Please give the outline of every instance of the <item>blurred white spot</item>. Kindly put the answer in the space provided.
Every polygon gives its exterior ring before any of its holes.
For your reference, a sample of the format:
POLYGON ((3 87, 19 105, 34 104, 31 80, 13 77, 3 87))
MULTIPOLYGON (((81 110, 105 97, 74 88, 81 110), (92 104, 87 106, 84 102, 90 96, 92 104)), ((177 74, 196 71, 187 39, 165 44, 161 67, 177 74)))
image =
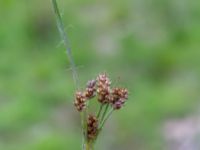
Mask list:
POLYGON ((200 118, 198 117, 192 117, 194 116, 183 119, 176 119, 167 121, 164 126, 164 136, 167 142, 167 150, 199 150, 200 148, 199 138, 200 136, 200 118))

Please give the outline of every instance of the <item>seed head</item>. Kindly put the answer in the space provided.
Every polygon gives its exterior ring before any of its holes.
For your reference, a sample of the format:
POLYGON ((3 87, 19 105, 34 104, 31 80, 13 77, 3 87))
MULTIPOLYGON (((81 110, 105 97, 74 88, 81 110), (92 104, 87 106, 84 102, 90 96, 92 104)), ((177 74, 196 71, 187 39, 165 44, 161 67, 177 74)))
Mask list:
POLYGON ((95 116, 91 115, 88 116, 87 125, 87 136, 88 140, 93 140, 96 136, 98 132, 98 120, 95 116))
POLYGON ((85 93, 85 97, 88 99, 90 99, 95 96, 96 92, 95 94, 96 90, 96 80, 91 80, 89 81, 88 81, 85 93))
POLYGON ((108 103, 109 101, 109 95, 111 90, 110 87, 110 83, 111 85, 110 79, 105 75, 107 74, 100 74, 97 78, 97 87, 98 101, 101 103, 108 103))
POLYGON ((120 109, 124 104, 128 98, 128 90, 124 88, 114 88, 112 91, 112 95, 110 101, 114 109, 120 109))
POLYGON ((83 92, 76 92, 74 104, 78 111, 80 111, 81 112, 84 108, 85 110, 86 104, 86 98, 83 92))

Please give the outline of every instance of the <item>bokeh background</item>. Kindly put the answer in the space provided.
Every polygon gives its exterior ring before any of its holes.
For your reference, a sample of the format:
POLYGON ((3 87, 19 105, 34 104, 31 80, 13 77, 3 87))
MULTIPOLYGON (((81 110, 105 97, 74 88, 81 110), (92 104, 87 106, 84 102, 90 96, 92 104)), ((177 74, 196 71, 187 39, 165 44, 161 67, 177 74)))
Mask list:
MULTIPOLYGON (((182 150, 199 150, 199 142, 200 123, 199 119, 200 91, 200 1, 196 0, 189 1, 185 0, 125 0, 121 1, 111 0, 83 0, 58 0, 65 26, 69 36, 74 58, 76 63, 80 82, 82 89, 89 78, 94 78, 99 72, 107 72, 115 85, 120 85, 128 88, 130 92, 129 101, 123 109, 114 113, 112 117, 107 124, 96 145, 97 150, 176 150, 182 145, 182 150)), ((64 47, 58 33, 50 0, 43 1, 39 0, 30 1, 24 0, 0 0, 0 150, 81 150, 81 139, 80 118, 73 106, 73 97, 75 89, 69 64, 64 47)))

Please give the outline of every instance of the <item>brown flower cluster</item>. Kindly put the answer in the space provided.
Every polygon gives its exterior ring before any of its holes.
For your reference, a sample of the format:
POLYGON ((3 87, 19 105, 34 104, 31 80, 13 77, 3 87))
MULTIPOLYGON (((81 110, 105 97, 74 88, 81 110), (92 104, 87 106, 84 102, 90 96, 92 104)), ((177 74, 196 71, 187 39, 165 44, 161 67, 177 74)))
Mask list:
POLYGON ((97 88, 98 100, 99 102, 104 104, 109 103, 109 99, 111 91, 110 84, 111 86, 111 82, 110 79, 105 75, 107 74, 100 74, 97 78, 97 88))
POLYGON ((84 93, 82 92, 76 92, 75 99, 75 100, 74 104, 78 111, 84 111, 82 110, 86 108, 86 98, 84 93))
POLYGON ((112 95, 111 102, 114 109, 120 109, 124 104, 128 98, 128 90, 124 88, 114 88, 112 91, 112 95))
POLYGON ((94 97, 96 93, 95 94, 96 90, 96 80, 90 80, 92 81, 88 81, 87 86, 85 91, 81 92, 80 91, 76 92, 75 97, 75 99, 74 104, 77 110, 81 112, 82 111, 86 108, 86 104, 87 100, 88 100, 94 97))
POLYGON ((118 88, 116 87, 112 89, 111 86, 111 82, 107 75, 105 74, 106 73, 98 75, 98 76, 96 80, 92 80, 88 81, 85 91, 76 93, 75 100, 74 104, 78 111, 82 111, 86 108, 86 104, 87 100, 89 100, 94 97, 97 96, 97 100, 102 104, 109 104, 116 110, 120 109, 124 104, 128 98, 128 90, 124 88, 118 88))
POLYGON ((85 97, 88 99, 90 99, 94 97, 96 93, 95 94, 96 90, 96 80, 91 80, 89 81, 88 81, 85 93, 85 97))
POLYGON ((105 122, 113 111, 114 110, 118 110, 123 107, 123 106, 128 98, 128 90, 124 88, 115 87, 111 88, 111 82, 107 75, 105 73, 97 76, 97 78, 89 81, 88 82, 84 91, 79 92, 81 91, 76 92, 74 104, 77 110, 80 112, 84 111, 85 116, 83 117, 85 126, 83 128, 85 134, 86 132, 86 140, 89 142, 95 141, 105 122), (96 98, 100 105, 100 109, 96 113, 96 115, 88 115, 89 110, 85 111, 84 110, 89 106, 89 102, 92 98, 96 98))
POLYGON ((98 132, 98 120, 95 116, 91 115, 88 116, 87 125, 87 136, 88 140, 91 140, 95 139, 96 136, 98 132))

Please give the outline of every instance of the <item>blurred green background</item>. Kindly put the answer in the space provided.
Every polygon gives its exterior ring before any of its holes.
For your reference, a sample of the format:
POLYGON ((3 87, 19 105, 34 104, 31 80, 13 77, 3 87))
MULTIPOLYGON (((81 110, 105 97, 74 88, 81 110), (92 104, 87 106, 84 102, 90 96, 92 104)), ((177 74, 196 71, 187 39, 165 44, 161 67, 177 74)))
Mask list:
MULTIPOLYGON (((114 150, 162 150, 165 143, 161 130, 164 122, 171 118, 181 118, 194 112, 200 105, 200 26, 200 1, 196 0, 191 1, 183 0, 125 0, 121 1, 91 0, 58 0, 70 41, 79 76, 81 87, 84 87, 86 82, 101 72, 107 72, 110 76, 114 85, 120 85, 128 88, 130 92, 129 101, 123 109, 114 113, 112 117, 107 124, 97 143, 97 149, 114 150)), ((65 50, 58 33, 50 0, 43 1, 39 0, 30 1, 24 0, 0 0, 0 7, 0 150, 81 150, 81 141, 80 118, 73 106, 73 97, 75 88, 65 50)))

